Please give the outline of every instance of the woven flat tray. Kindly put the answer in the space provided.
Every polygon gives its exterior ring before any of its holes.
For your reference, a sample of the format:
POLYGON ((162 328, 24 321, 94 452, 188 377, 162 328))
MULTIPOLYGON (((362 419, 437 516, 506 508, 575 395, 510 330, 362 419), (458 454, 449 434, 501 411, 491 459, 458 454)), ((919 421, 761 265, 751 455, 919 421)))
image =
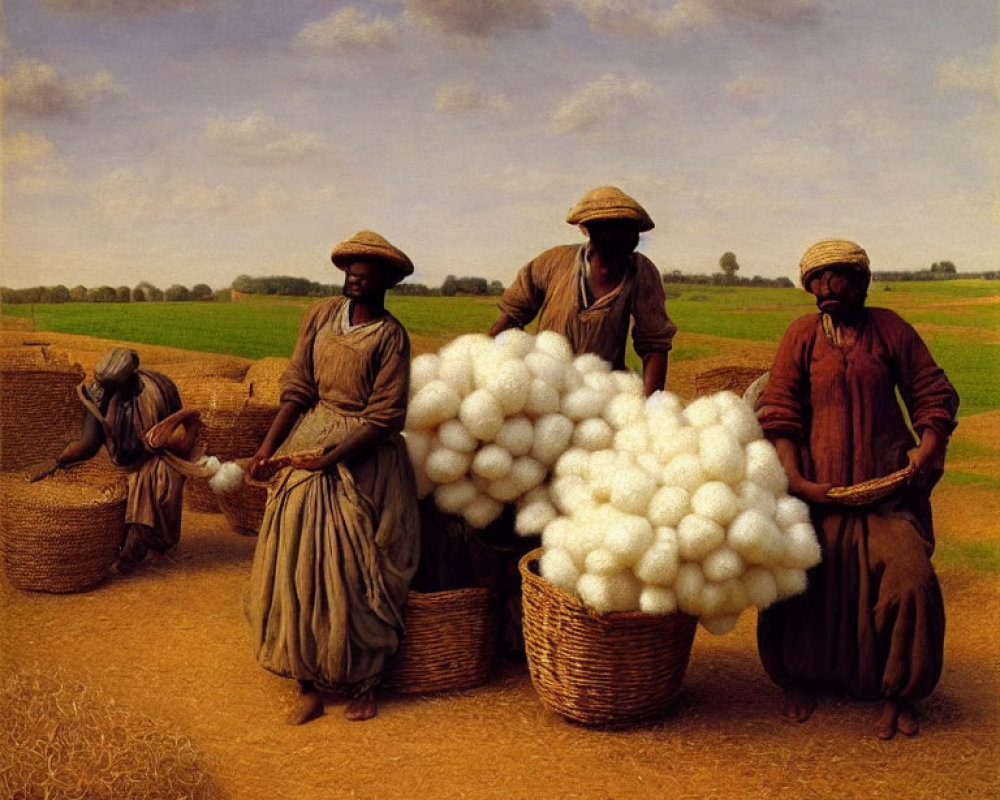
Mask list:
POLYGON ((913 473, 912 467, 908 466, 888 475, 849 486, 831 488, 827 493, 827 497, 836 502, 847 505, 866 505, 885 498, 904 485, 913 473))

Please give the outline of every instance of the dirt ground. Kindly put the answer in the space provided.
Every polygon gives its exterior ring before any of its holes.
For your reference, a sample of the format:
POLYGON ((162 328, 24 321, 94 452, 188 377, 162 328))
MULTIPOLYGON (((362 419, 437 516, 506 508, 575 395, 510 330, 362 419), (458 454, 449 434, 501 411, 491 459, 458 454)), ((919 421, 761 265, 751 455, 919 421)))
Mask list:
MULTIPOLYGON (((780 693, 765 675, 755 654, 754 613, 746 613, 732 633, 716 638, 699 629, 679 702, 662 722, 626 730, 594 730, 567 722, 540 704, 523 664, 501 660, 494 679, 480 688, 438 696, 384 696, 376 720, 348 723, 337 705, 329 705, 325 716, 297 729, 281 721, 296 694, 292 683, 262 671, 251 655, 239 604, 255 541, 233 533, 221 515, 185 511, 182 541, 170 555, 153 557, 135 575, 113 578, 86 594, 52 595, 21 592, 0 580, 0 674, 13 670, 59 670, 94 685, 123 704, 169 723, 195 741, 209 772, 227 796, 235 799, 308 798, 588 798, 662 797, 681 798, 991 798, 1000 796, 998 709, 1000 585, 997 573, 960 557, 938 564, 948 615, 945 670, 936 692, 920 706, 925 730, 917 738, 881 742, 873 736, 875 706, 837 697, 823 697, 813 719, 800 726, 779 719, 780 693)), ((1000 501, 995 490, 944 483, 934 494, 939 542, 995 545, 1000 537, 1000 501)), ((961 469, 1000 476, 1000 413, 967 418, 955 436, 978 443, 976 460, 961 469)), ((673 379, 690 382, 689 368, 679 367, 673 379)))

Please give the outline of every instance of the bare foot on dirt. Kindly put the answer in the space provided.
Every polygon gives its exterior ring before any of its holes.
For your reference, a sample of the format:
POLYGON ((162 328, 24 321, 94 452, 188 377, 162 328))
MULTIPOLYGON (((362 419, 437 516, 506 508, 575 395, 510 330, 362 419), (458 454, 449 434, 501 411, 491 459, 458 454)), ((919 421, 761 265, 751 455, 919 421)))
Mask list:
POLYGON ((796 723, 803 723, 810 718, 816 707, 816 701, 812 693, 800 687, 793 686, 786 689, 782 714, 785 720, 796 723))
POLYGON ((296 701, 295 705, 286 717, 285 722, 290 725, 301 725, 322 715, 324 711, 322 699, 317 690, 303 690, 296 701))
POLYGON ((914 736, 919 733, 920 727, 914 711, 909 705, 902 701, 894 700, 888 700, 884 703, 882 711, 875 725, 875 733, 879 739, 887 741, 892 739, 897 732, 907 736, 914 736))
POLYGON ((346 719, 353 721, 362 721, 374 718, 377 714, 377 707, 374 696, 374 691, 369 689, 349 701, 344 712, 346 719))

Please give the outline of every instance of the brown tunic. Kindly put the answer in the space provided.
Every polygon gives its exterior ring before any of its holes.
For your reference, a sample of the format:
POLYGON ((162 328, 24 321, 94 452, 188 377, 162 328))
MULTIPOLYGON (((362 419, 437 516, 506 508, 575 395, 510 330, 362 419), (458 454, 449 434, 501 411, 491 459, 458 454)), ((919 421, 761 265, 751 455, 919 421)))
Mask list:
POLYGON ((567 336, 574 353, 594 353, 609 361, 615 369, 624 369, 626 347, 630 321, 634 319, 632 334, 634 349, 641 359, 655 352, 665 352, 671 349, 676 326, 667 316, 662 279, 653 262, 641 254, 634 253, 631 266, 618 288, 587 304, 581 291, 580 278, 586 246, 566 245, 547 250, 524 266, 504 293, 498 305, 520 327, 524 327, 537 316, 539 330, 552 330, 567 336))
MULTIPOLYGON (((930 559, 934 544, 928 495, 909 488, 868 509, 816 506, 811 510, 824 558, 810 573, 806 592, 761 612, 758 623, 758 648, 766 671, 780 686, 801 685, 845 690, 861 698, 919 698, 931 693, 941 673, 945 619, 942 595, 930 559)), ((916 432, 933 429, 946 439, 954 428, 959 396, 912 327, 889 309, 866 308, 853 346, 844 349, 830 343, 823 332, 819 313, 794 321, 781 341, 767 386, 761 396, 758 415, 768 438, 787 437, 799 443, 802 474, 810 480, 848 485, 888 474, 907 464, 907 453, 916 443, 896 398, 897 387, 916 432)))
POLYGON ((360 685, 377 679, 386 658, 396 650, 402 631, 402 610, 419 555, 419 521, 413 472, 402 437, 409 383, 409 339, 403 326, 391 315, 350 328, 347 319, 349 300, 333 297, 316 303, 306 311, 290 366, 282 379, 282 401, 294 401, 307 409, 277 453, 302 452, 338 442, 359 426, 372 426, 386 433, 371 451, 325 472, 287 468, 276 475, 270 489, 253 562, 245 608, 258 661, 267 669, 283 676, 315 681, 324 686, 360 685))

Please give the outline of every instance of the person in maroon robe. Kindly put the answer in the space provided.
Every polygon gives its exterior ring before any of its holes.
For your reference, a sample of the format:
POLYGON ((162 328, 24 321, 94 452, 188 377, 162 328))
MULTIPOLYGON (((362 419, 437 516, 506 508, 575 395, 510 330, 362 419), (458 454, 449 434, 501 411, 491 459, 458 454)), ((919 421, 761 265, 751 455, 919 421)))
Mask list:
POLYGON ((916 331, 893 311, 864 305, 871 276, 867 253, 854 242, 828 239, 809 248, 800 262, 802 286, 816 297, 819 313, 799 318, 786 330, 757 408, 767 438, 774 443, 789 480, 789 492, 808 502, 823 555, 822 562, 808 573, 808 590, 762 612, 758 619, 758 650, 766 672, 784 691, 784 717, 802 723, 814 712, 818 690, 844 691, 858 698, 883 701, 874 731, 881 740, 920 732, 913 701, 928 696, 937 684, 942 669, 945 616, 940 586, 931 563, 934 541, 929 496, 942 473, 948 440, 956 425, 958 395, 916 331), (847 506, 834 503, 827 494, 832 487, 848 486, 893 473, 909 465, 913 471, 901 489, 867 506, 847 506))

